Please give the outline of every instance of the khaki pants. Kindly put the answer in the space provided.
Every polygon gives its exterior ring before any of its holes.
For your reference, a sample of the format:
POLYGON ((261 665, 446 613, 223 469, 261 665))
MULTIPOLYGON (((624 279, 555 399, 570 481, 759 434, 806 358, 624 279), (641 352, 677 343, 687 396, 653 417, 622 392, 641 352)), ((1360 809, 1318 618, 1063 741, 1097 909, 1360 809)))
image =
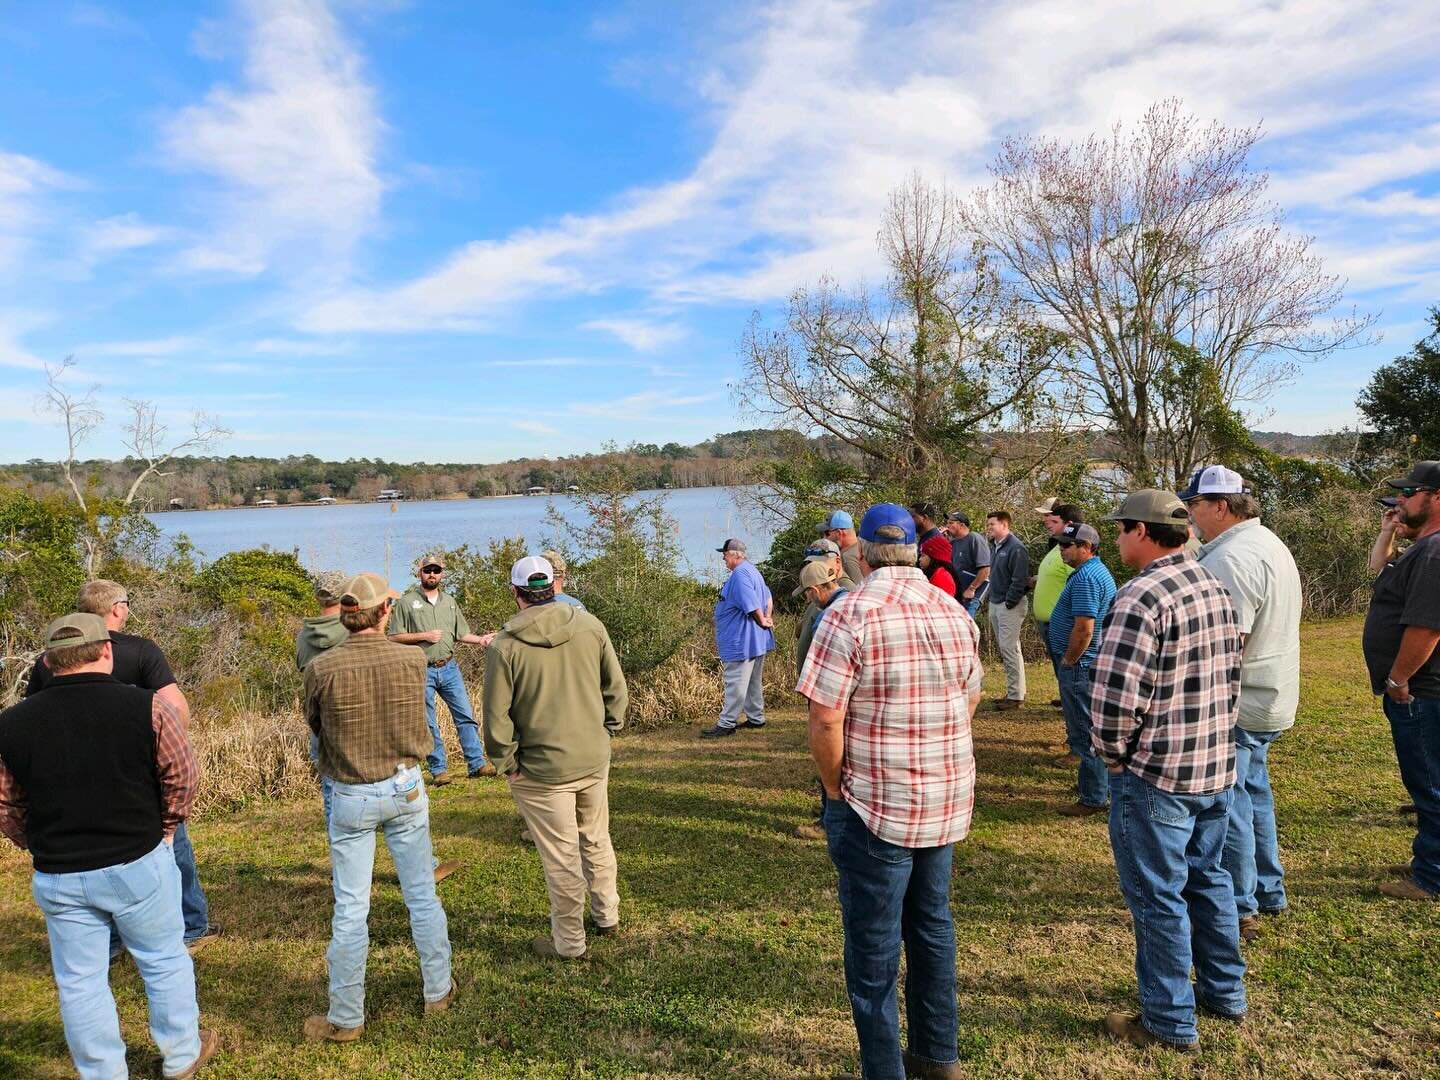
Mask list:
POLYGON ((542 863, 551 909, 552 940, 561 956, 579 956, 587 950, 583 918, 587 885, 595 925, 605 927, 618 924, 617 862, 609 834, 608 767, 601 772, 562 784, 543 783, 522 775, 510 780, 511 793, 534 840, 542 863))
POLYGON ((1022 627, 1029 608, 1029 597, 1024 597, 1013 609, 1007 609, 1003 603, 993 599, 990 605, 990 619, 995 636, 997 649, 1000 654, 1006 673, 1006 697, 1015 700, 1024 700, 1026 693, 1026 674, 1020 640, 1022 627))

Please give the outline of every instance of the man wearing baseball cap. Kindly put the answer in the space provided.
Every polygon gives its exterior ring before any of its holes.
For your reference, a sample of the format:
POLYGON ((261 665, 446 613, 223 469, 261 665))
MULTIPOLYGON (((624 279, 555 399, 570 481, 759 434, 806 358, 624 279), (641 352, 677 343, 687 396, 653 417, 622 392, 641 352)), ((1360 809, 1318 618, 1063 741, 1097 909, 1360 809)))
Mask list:
POLYGON ((437 716, 436 696, 446 703, 471 779, 496 776, 496 768, 486 760, 463 677, 453 654, 459 643, 484 646, 490 638, 474 634, 454 598, 440 588, 446 568, 443 553, 437 552, 422 556, 418 563, 419 582, 409 587, 394 606, 389 627, 390 639, 399 644, 421 646, 427 663, 425 699, 427 720, 432 738, 432 748, 425 761, 435 787, 451 783, 446 751, 437 716))
POLYGON ((419 765, 432 745, 424 711, 425 661, 419 650, 388 640, 385 631, 396 594, 379 574, 361 573, 342 586, 340 618, 349 638, 311 660, 304 675, 304 705, 307 722, 319 739, 320 771, 332 780, 332 812, 328 827, 334 900, 331 943, 328 950, 329 1006, 327 1014, 310 1016, 302 1027, 306 1040, 348 1042, 360 1039, 364 1029, 365 972, 369 941, 368 924, 377 828, 382 831, 400 882, 421 967, 425 1013, 448 1010, 455 994, 446 916, 438 899, 426 793, 419 765))
POLYGON ((859 546, 852 516, 844 510, 833 510, 821 524, 819 531, 824 538, 833 541, 839 548, 843 569, 843 575, 858 583, 863 576, 859 563, 859 546))
POLYGON ((829 853, 837 872, 843 928, 846 984, 858 1037, 863 1076, 880 1080, 958 1078, 955 936, 950 903, 952 845, 968 833, 973 805, 975 769, 970 727, 983 676, 976 623, 950 598, 931 586, 917 565, 916 532, 910 513, 896 504, 879 504, 866 511, 859 530, 862 563, 869 573, 860 586, 830 605, 819 625, 796 690, 809 700, 810 747, 825 789, 824 822, 829 853), (902 941, 906 957, 907 1046, 901 1051, 897 982, 902 941))
POLYGON ((600 621, 579 607, 556 602, 554 569, 546 558, 529 556, 515 562, 509 580, 518 611, 497 634, 487 650, 484 689, 484 736, 488 751, 505 777, 540 856, 550 902, 550 933, 532 940, 531 949, 542 957, 573 960, 588 950, 583 919, 587 887, 596 931, 601 936, 617 933, 619 922, 616 857, 609 834, 608 779, 611 737, 622 728, 628 701, 626 681, 606 629, 600 621))
POLYGON ((775 648, 773 629, 773 598, 759 571, 747 559, 746 545, 741 539, 730 538, 718 550, 729 573, 713 612, 717 647, 724 671, 724 692, 722 708, 716 724, 699 732, 702 738, 731 737, 738 728, 759 729, 765 726, 763 683, 763 667, 766 654, 775 648), (739 720, 742 711, 747 719, 739 720))
POLYGON ((957 573, 957 585, 960 590, 957 598, 975 618, 983 599, 984 587, 989 578, 992 559, 990 545, 982 535, 972 530, 968 513, 957 510, 947 514, 944 528, 951 541, 951 564, 957 573))
POLYGON ((1092 667, 1092 744, 1110 772, 1110 837, 1122 891, 1133 916, 1141 1013, 1110 1012, 1104 1025, 1113 1037, 1141 1047, 1162 1046, 1190 1053, 1198 1048, 1196 1005, 1230 1020, 1241 1020, 1248 1011, 1232 881, 1221 863, 1235 774, 1234 729, 1240 685, 1241 639, 1237 609, 1223 583, 1187 554, 1188 510, 1173 492, 1143 490, 1129 494, 1109 519, 1119 523, 1117 546, 1122 560, 1139 572, 1118 591, 1105 620, 1100 646, 1092 667))
POLYGON ((1268 752, 1272 743, 1294 724, 1298 706, 1300 667, 1301 580, 1293 556, 1283 541, 1259 521, 1260 507, 1237 472, 1220 465, 1198 467, 1186 489, 1179 493, 1203 542, 1198 561, 1224 583, 1237 607, 1243 644, 1238 720, 1234 731, 1237 775, 1225 845, 1224 864, 1233 881, 1242 940, 1252 940, 1259 934, 1260 914, 1280 915, 1288 906, 1278 842, 1274 801, 1268 771, 1268 752))
POLYGON ((1401 530, 1413 540, 1408 549, 1383 568, 1375 582, 1363 634, 1363 650, 1374 693, 1378 694, 1390 725, 1401 776, 1417 812, 1417 830, 1409 866, 1394 867, 1398 880, 1381 884, 1380 891, 1391 898, 1424 901, 1440 900, 1440 760, 1440 461, 1420 461, 1404 476, 1387 481, 1398 501, 1394 508, 1392 537, 1401 530))
POLYGON ((200 773, 179 712, 162 694, 115 680, 113 640, 102 616, 80 612, 52 621, 43 637, 50 686, 0 714, 0 832, 31 855, 34 868, 33 896, 44 913, 65 1038, 81 1077, 127 1076, 126 1049, 108 982, 108 940, 112 926, 133 956, 145 987, 151 1033, 161 1053, 166 1078, 192 1077, 218 1051, 216 1033, 200 1029, 192 960, 185 949, 180 876, 171 848, 176 830, 189 814, 200 773))
POLYGON ((1099 556, 1101 537, 1093 525, 1070 521, 1057 534, 1057 550, 1071 571, 1054 603, 1047 626, 1049 637, 1048 648, 1055 661, 1069 748, 1078 759, 1077 802, 1060 809, 1062 816, 1084 817, 1103 812, 1109 804, 1109 783, 1105 763, 1098 757, 1091 742, 1091 669, 1099 647, 1102 625, 1117 591, 1113 577, 1099 556))
POLYGON ((812 543, 806 550, 797 588, 791 593, 792 597, 804 597, 807 603, 796 623, 796 673, 800 674, 819 617, 837 593, 853 589, 857 584, 844 573, 838 545, 832 541, 821 539, 812 543), (823 571, 829 584, 828 589, 816 589, 821 584, 818 575, 823 571), (824 603, 817 600, 822 594, 824 603))

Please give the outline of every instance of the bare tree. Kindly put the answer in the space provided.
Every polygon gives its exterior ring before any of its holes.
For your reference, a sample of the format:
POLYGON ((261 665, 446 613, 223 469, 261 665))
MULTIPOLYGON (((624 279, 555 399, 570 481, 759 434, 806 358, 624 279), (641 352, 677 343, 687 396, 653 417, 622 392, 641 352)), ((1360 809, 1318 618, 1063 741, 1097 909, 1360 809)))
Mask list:
POLYGON ((1343 283, 1325 271, 1308 238, 1286 235, 1279 210, 1265 199, 1268 176, 1250 169, 1246 160, 1261 135, 1258 127, 1233 130, 1214 122, 1204 127, 1173 98, 1152 106, 1132 132, 1117 124, 1108 138, 1093 136, 1080 143, 1026 137, 1005 142, 992 169, 994 182, 961 207, 962 224, 1003 270, 1003 276, 1038 317, 1064 334, 1080 362, 1071 372, 1090 418, 1108 429, 1122 451, 1121 465, 1136 484, 1182 484, 1196 460, 1244 433, 1242 410, 1262 403, 1296 372, 1296 362, 1365 341, 1372 320, 1352 314, 1326 321, 1342 300, 1343 283))
POLYGON ((736 393, 744 408, 782 424, 833 437, 860 466, 852 478, 858 485, 884 485, 916 496, 949 494, 960 463, 979 450, 982 431, 1005 420, 1020 421, 1035 410, 1062 340, 1054 331, 1024 321, 1022 312, 986 258, 972 255, 951 193, 914 175, 890 196, 877 243, 890 268, 886 286, 876 298, 863 289, 844 292, 830 279, 792 294, 784 327, 769 331, 753 316, 741 343, 745 375, 736 393))
POLYGON ((122 498, 102 498, 87 491, 78 477, 79 449, 105 419, 95 400, 100 388, 93 384, 82 393, 73 392, 64 385, 64 374, 76 366, 74 356, 67 356, 58 366, 46 365, 46 388, 40 404, 63 424, 66 434, 66 452, 60 466, 66 482, 84 518, 85 526, 81 532, 87 576, 93 578, 133 514, 138 511, 136 501, 146 480, 169 474, 161 470, 176 454, 205 450, 231 433, 200 412, 193 413, 190 433, 178 442, 166 445, 167 428, 157 420, 156 406, 146 401, 127 400, 132 416, 124 428, 126 450, 143 465, 122 498))

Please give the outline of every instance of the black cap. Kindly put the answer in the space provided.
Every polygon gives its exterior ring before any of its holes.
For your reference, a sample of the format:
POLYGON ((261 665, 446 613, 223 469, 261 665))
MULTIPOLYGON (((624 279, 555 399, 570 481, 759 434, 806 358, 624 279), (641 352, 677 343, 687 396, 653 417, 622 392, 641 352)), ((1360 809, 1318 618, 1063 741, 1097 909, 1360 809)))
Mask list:
POLYGON ((747 550, 745 542, 737 538, 728 538, 721 547, 716 549, 717 552, 722 553, 735 552, 743 555, 747 554, 747 550))
POLYGON ((947 522, 954 522, 963 524, 968 527, 971 524, 969 516, 963 511, 953 511, 946 515, 947 522))
POLYGON ((1388 480, 1387 485, 1393 488, 1422 487, 1440 491, 1440 461, 1428 460, 1416 462, 1406 476, 1388 480))

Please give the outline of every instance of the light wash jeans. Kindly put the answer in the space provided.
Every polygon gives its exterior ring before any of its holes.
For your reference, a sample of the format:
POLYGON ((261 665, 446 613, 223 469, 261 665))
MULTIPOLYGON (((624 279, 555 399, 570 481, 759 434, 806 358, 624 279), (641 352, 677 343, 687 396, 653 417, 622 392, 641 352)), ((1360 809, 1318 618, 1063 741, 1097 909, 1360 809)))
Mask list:
POLYGON ((329 834, 335 907, 332 922, 332 938, 327 954, 329 973, 329 1022, 340 1028, 353 1028, 364 1024, 365 967, 368 955, 368 921, 377 829, 382 829, 400 882, 421 966, 425 1002, 443 999, 451 988, 451 953, 446 915, 436 895, 428 814, 428 799, 417 766, 408 772, 417 782, 410 799, 396 791, 394 778, 367 784, 334 783, 329 834))
MULTIPOLYGON (((173 837, 172 854, 179 874, 181 886, 181 907, 184 926, 184 939, 187 945, 205 934, 210 926, 208 901, 199 881, 193 846, 189 838, 187 823, 182 821, 177 827, 173 837)), ((109 943, 110 955, 116 958, 123 953, 124 949, 118 929, 112 924, 109 943)))
POLYGON ((35 872, 31 891, 45 918, 66 1041, 81 1080, 126 1080, 126 1051, 109 982, 109 936, 113 923, 134 960, 144 984, 148 1006, 150 1033, 162 1055, 164 1076, 173 1076, 190 1067, 200 1055, 199 1018, 192 962, 185 948, 180 876, 171 847, 164 842, 138 860, 94 870, 59 874, 35 872))
POLYGON ((312 762, 315 766, 319 778, 325 824, 328 832, 332 809, 332 793, 334 781, 319 771, 319 736, 312 732, 310 742, 310 754, 312 762))
POLYGON ((744 660, 723 662, 723 676, 724 692, 722 708, 718 720, 718 726, 725 728, 736 728, 742 713, 753 726, 765 724, 763 686, 763 669, 765 658, 763 654, 757 657, 744 660))
POLYGON ((427 668, 426 695, 426 707, 427 721, 433 741, 433 749, 426 759, 426 766, 433 776, 448 770, 447 756, 438 721, 436 699, 437 695, 444 701, 451 715, 468 770, 473 772, 487 763, 466 687, 457 662, 453 658, 443 666, 427 668))
POLYGON ((1286 910, 1288 904, 1279 852, 1274 802, 1268 774, 1268 749, 1281 732, 1253 732, 1237 726, 1234 730, 1236 752, 1237 780, 1230 812, 1223 861, 1233 880, 1238 916, 1243 917, 1259 912, 1276 913, 1286 910))
POLYGON ((1238 1017, 1246 1012, 1245 964, 1240 951, 1238 922, 1231 879, 1221 863, 1232 789, 1209 795, 1183 795, 1164 792, 1126 770, 1111 774, 1110 836, 1122 891, 1132 914, 1136 948, 1136 971, 1143 1026, 1155 1036, 1175 1044, 1197 1043, 1196 994, 1212 1009, 1238 1017))

